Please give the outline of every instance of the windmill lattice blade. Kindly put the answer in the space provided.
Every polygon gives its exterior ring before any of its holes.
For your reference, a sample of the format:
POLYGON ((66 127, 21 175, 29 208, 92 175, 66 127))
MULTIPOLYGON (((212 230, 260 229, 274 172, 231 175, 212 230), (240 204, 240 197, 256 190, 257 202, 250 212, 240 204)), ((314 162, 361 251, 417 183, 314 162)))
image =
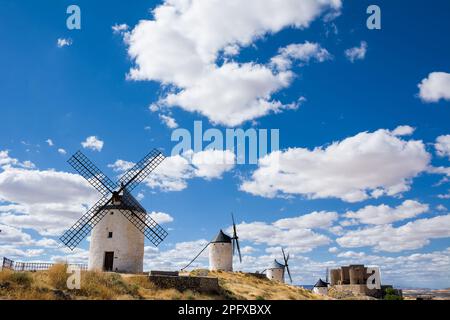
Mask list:
POLYGON ((123 185, 122 189, 126 188, 130 192, 151 173, 165 158, 163 154, 157 149, 154 149, 148 154, 132 168, 123 175, 119 180, 120 184, 123 185))
POLYGON ((239 243, 237 238, 235 241, 236 243, 239 256, 240 261, 242 264, 242 259, 239 243))
POLYGON ((82 176, 96 189, 104 196, 105 196, 113 192, 117 188, 117 184, 111 180, 99 169, 80 151, 77 151, 67 162, 82 176))
POLYGON ((280 249, 282 249, 283 257, 283 258, 285 262, 286 265, 287 263, 286 256, 283 248, 280 249))
POLYGON ((119 210, 134 226, 144 234, 146 238, 150 240, 156 247, 166 238, 168 234, 166 230, 165 230, 148 215, 144 213, 140 213, 139 206, 137 202, 132 196, 128 194, 124 194, 122 197, 123 206, 125 206, 119 210))
POLYGON ((286 266, 286 267, 288 274, 289 277, 290 279, 291 284, 293 282, 292 279, 290 271, 288 266, 286 266))
POLYGON ((95 225, 106 215, 106 211, 102 209, 112 200, 108 197, 103 197, 90 209, 68 230, 60 237, 60 240, 68 247, 72 250, 87 236, 95 225))

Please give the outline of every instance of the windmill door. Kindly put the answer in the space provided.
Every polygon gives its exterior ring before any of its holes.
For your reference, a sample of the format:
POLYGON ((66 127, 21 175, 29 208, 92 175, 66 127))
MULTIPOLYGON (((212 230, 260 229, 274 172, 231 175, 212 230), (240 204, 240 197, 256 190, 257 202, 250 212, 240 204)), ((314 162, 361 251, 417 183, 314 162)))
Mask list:
POLYGON ((113 270, 114 252, 105 252, 104 265, 104 271, 111 271, 113 270))

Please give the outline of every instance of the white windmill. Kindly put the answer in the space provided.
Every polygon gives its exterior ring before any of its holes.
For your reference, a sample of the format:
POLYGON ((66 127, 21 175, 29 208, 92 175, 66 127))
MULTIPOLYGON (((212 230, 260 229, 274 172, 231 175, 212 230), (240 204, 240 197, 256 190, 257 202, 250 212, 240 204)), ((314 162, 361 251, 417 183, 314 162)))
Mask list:
POLYGON ((90 244, 88 270, 114 271, 130 273, 139 273, 143 271, 144 237, 148 238, 156 247, 168 236, 166 231, 151 218, 130 192, 152 172, 164 159, 162 153, 156 149, 152 151, 119 179, 118 183, 113 182, 104 174, 83 154, 79 151, 68 160, 69 164, 94 187, 102 194, 102 198, 89 210, 68 230, 60 237, 61 241, 72 250, 92 231, 90 244))
POLYGON ((181 270, 184 270, 190 266, 201 254, 209 245, 209 271, 226 271, 230 272, 233 271, 233 256, 237 250, 239 257, 240 262, 242 262, 242 258, 237 234, 236 226, 233 213, 232 215, 233 231, 233 236, 231 237, 226 234, 221 230, 213 240, 206 244, 206 245, 192 261, 186 266, 181 270))
POLYGON ((283 283, 286 281, 284 280, 285 274, 285 270, 287 270, 288 275, 290 279, 291 284, 292 283, 292 279, 289 268, 288 264, 289 256, 289 252, 286 257, 283 247, 282 250, 284 262, 284 264, 279 263, 275 258, 273 262, 265 271, 266 271, 266 277, 271 280, 276 281, 278 281, 283 283))

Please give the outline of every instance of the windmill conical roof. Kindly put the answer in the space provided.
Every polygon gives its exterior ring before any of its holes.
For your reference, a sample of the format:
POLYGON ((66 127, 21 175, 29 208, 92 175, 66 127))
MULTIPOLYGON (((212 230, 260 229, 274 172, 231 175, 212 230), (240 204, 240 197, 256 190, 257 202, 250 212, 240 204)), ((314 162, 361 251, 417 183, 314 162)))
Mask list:
POLYGON ((276 269, 283 268, 286 266, 280 263, 275 259, 274 260, 270 266, 269 269, 276 269))
POLYGON ((325 282, 321 279, 319 279, 319 280, 315 285, 314 287, 328 287, 328 283, 325 282))
POLYGON ((232 242, 232 238, 227 235, 221 230, 220 231, 217 235, 211 242, 214 243, 230 243, 232 242))

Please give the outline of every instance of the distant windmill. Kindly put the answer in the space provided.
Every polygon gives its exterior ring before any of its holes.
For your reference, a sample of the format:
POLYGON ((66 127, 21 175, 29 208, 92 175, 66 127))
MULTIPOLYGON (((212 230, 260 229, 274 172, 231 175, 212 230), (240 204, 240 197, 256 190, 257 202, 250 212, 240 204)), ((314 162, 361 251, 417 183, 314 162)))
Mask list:
POLYGON ((165 158, 161 152, 154 149, 132 168, 122 175, 117 183, 113 182, 92 163, 84 154, 79 151, 68 160, 69 164, 95 188, 104 196, 90 209, 68 230, 59 239, 72 250, 92 231, 89 254, 89 270, 120 271, 120 272, 139 273, 143 271, 144 242, 144 235, 157 247, 165 238, 168 233, 153 220, 135 198, 131 195, 131 191, 151 173, 165 158))
POLYGON ((289 257, 289 252, 286 257, 283 247, 282 251, 284 262, 284 264, 279 263, 276 259, 273 262, 270 267, 265 270, 266 272, 266 276, 271 280, 278 281, 284 283, 285 270, 287 270, 288 275, 290 279, 291 284, 292 282, 292 278, 290 272, 288 263, 289 257))
POLYGON ((233 237, 226 235, 221 229, 215 238, 207 244, 182 270, 187 269, 203 252, 210 245, 209 256, 209 268, 211 271, 215 271, 219 270, 224 271, 233 271, 233 263, 232 265, 233 256, 237 250, 239 257, 240 262, 242 263, 242 258, 237 233, 236 226, 233 214, 231 214, 232 218, 233 230, 233 237))

